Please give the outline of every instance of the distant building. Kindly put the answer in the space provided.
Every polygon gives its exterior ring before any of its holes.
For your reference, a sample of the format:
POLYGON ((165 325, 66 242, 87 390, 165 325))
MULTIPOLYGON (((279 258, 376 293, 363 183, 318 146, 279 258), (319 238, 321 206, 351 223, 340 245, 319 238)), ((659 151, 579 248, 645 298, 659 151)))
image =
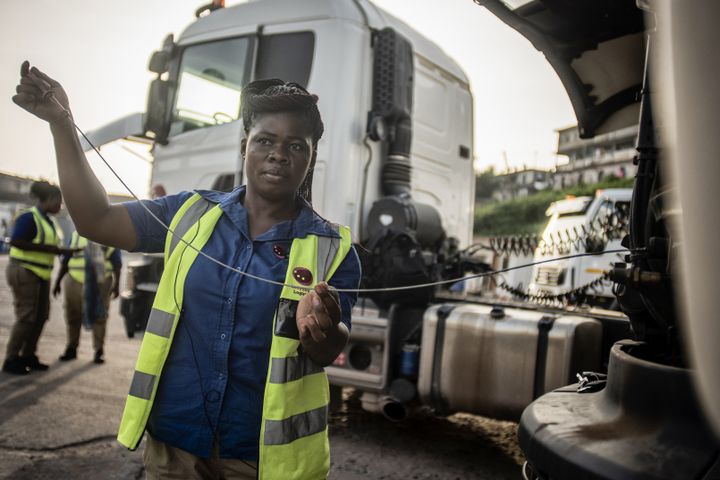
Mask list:
POLYGON ((2 244, 3 239, 10 235, 16 214, 31 205, 32 201, 29 193, 31 185, 34 179, 22 177, 0 172, 0 251, 4 252, 7 251, 7 246, 2 244))
POLYGON ((30 186, 35 179, 18 176, 0 172, 0 202, 12 203, 29 204, 31 201, 29 191, 30 193, 30 186))
POLYGON ((524 170, 513 171, 497 175, 498 184, 493 193, 493 198, 497 201, 502 201, 527 196, 546 189, 550 188, 552 184, 552 172, 543 170, 531 169, 522 169, 524 170))
POLYGON ((605 134, 598 135, 591 139, 580 139, 576 126, 557 130, 558 136, 558 145, 557 154, 568 156, 568 163, 557 166, 554 178, 554 188, 559 189, 580 184, 593 184, 610 175, 622 178, 635 175, 636 167, 633 163, 633 158, 636 154, 635 145, 638 130, 637 126, 628 127, 605 134))

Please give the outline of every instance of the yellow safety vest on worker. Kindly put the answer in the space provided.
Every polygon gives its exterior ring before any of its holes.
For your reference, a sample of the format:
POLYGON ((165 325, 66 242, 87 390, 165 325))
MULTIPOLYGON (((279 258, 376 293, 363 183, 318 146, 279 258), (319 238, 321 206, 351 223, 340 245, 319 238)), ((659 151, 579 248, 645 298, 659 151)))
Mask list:
MULTIPOLYGON (((299 301, 307 292, 305 270, 311 270, 312 282, 309 287, 332 276, 352 247, 348 228, 339 226, 340 238, 311 235, 293 240, 285 282, 298 288, 284 286, 281 292, 277 312, 275 316, 263 405, 259 448, 258 479, 298 480, 326 478, 330 463, 327 430, 329 386, 325 371, 301 351, 299 339, 282 336, 284 322, 295 322, 293 302, 299 301)), ((165 249, 165 268, 161 278, 140 350, 118 434, 118 441, 130 449, 137 448, 146 427, 164 363, 167 357, 178 323, 184 295, 184 283, 191 266, 211 235, 222 214, 220 207, 195 194, 183 204, 174 217, 169 227, 176 235, 167 234, 165 249), (177 235, 195 248, 188 248, 186 243, 180 244, 177 235)))
MULTIPOLYGON (((50 280, 54 263, 55 257, 54 253, 26 250, 15 247, 11 247, 9 254, 10 258, 14 259, 20 262, 23 267, 29 270, 44 280, 50 280)), ((32 213, 36 228, 36 235, 32 241, 33 244, 53 246, 58 246, 60 242, 59 234, 47 218, 39 211, 37 207, 33 207, 28 211, 32 213)))
MULTIPOLYGON (((70 276, 79 283, 84 283, 85 279, 85 255, 83 250, 80 250, 73 253, 68 262, 68 267, 70 276)), ((104 265, 105 279, 113 275, 113 266, 110 259, 114 251, 114 247, 101 247, 105 249, 103 254, 104 258, 104 265)), ((75 230, 71 237, 70 248, 75 249, 83 249, 88 246, 88 240, 84 237, 80 236, 75 230)))

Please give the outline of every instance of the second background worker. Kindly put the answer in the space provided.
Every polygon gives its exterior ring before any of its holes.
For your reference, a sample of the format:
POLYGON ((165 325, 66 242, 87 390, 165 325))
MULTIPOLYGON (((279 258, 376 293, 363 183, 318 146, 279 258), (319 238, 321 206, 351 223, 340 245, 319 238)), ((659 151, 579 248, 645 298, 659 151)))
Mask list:
POLYGON ((80 338, 81 325, 85 324, 93 332, 94 363, 99 364, 104 363, 104 341, 111 297, 116 299, 119 294, 119 285, 122 263, 120 251, 112 247, 103 246, 89 241, 74 231, 70 241, 70 248, 81 249, 70 255, 63 255, 61 263, 61 268, 54 285, 53 296, 57 296, 61 290, 61 281, 64 292, 64 306, 67 331, 67 346, 64 354, 59 357, 62 362, 76 359, 80 338))

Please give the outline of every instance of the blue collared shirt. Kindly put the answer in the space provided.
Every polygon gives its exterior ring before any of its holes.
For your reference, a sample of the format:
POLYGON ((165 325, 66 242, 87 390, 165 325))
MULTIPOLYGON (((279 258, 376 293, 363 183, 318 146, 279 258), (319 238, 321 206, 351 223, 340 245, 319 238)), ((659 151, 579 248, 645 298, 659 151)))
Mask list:
MULTIPOLYGON (((25 240, 31 243, 37 234, 37 227, 35 222, 33 213, 30 211, 26 211, 17 217, 14 224, 11 236, 11 240, 25 240)), ((55 226, 53 222, 46 212, 39 210, 40 212, 54 230, 55 226)))
MULTIPOLYGON (((218 439, 220 457, 257 461, 263 398, 272 334, 272 322, 281 287, 245 277, 198 256, 187 274, 180 320, 161 378, 147 428, 154 438, 203 458, 210 457, 215 435, 218 439)), ((292 239, 313 234, 338 237, 328 223, 307 207, 302 208, 296 219, 279 223, 253 241, 250 237, 247 212, 241 202, 245 190, 243 185, 230 192, 198 191, 206 200, 220 204, 223 213, 203 251, 214 258, 254 275, 282 282, 285 278, 292 239)), ((134 251, 162 253, 167 232, 136 202, 124 203, 132 219, 139 240, 134 251)), ((337 288, 357 288, 360 280, 360 265, 356 252, 352 248, 328 283, 337 288)), ((143 203, 168 225, 179 208, 194 193, 184 192, 143 203)), ((350 314, 357 295, 339 293, 343 322, 350 328, 350 314)))

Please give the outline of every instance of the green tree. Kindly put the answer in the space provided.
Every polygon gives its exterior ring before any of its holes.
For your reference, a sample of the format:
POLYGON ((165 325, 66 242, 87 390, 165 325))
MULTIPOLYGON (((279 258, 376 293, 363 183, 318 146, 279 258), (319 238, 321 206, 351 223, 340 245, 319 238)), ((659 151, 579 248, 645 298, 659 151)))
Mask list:
POLYGON ((475 197, 477 203, 491 199, 494 191, 499 187, 499 180, 494 171, 494 167, 491 166, 476 175, 475 180, 475 197))
POLYGON ((579 185, 560 190, 545 190, 526 197, 517 198, 501 202, 487 202, 477 206, 475 210, 474 233, 478 235, 494 236, 499 235, 533 234, 541 232, 546 222, 545 211, 552 202, 564 198, 568 195, 582 196, 587 195, 592 197, 597 189, 610 188, 620 188, 633 187, 634 178, 619 178, 612 176, 608 176, 599 183, 591 185, 579 185))

